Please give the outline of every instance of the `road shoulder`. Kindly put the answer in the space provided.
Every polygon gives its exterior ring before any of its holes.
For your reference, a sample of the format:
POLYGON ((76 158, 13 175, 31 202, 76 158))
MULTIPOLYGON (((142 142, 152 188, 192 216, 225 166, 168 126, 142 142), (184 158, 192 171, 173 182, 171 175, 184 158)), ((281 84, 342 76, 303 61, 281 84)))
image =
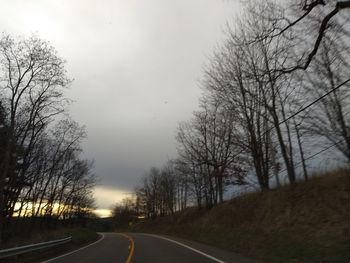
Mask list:
POLYGON ((231 263, 229 262, 235 263, 239 262, 240 263, 259 263, 263 262, 258 260, 245 257, 232 252, 231 252, 218 248, 208 245, 194 241, 172 236, 164 235, 153 234, 143 233, 132 233, 131 235, 133 234, 153 236, 154 237, 161 238, 167 240, 168 238, 168 242, 172 242, 170 240, 174 241, 204 253, 220 260, 227 263, 231 263))

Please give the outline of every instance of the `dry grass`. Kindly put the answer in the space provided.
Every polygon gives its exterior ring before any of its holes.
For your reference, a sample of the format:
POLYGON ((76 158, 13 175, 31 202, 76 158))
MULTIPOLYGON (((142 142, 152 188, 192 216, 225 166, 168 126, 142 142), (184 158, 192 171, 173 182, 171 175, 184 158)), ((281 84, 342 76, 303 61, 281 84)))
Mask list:
POLYGON ((287 186, 264 193, 254 193, 241 196, 207 211, 197 211, 193 209, 189 209, 173 217, 160 218, 153 221, 144 222, 135 226, 133 231, 155 232, 175 235, 196 240, 262 259, 267 262, 350 262, 350 170, 341 169, 333 172, 314 177, 308 183, 299 183, 292 187, 287 186))

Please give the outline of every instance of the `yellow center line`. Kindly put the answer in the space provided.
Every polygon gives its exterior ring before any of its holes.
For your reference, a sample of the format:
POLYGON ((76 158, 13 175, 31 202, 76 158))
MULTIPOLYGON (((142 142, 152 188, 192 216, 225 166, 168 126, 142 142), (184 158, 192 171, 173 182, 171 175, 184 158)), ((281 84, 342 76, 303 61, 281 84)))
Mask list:
POLYGON ((130 246, 128 247, 129 251, 129 254, 127 260, 126 259, 125 263, 131 263, 132 261, 132 260, 134 253, 135 248, 134 241, 129 235, 122 233, 118 233, 128 239, 130 242, 130 246))

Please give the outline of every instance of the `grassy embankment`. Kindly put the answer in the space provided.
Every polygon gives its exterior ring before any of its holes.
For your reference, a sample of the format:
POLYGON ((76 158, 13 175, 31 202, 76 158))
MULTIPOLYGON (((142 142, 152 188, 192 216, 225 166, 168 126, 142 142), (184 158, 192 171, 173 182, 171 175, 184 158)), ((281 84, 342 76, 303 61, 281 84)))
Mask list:
POLYGON ((130 230, 137 232, 148 232, 173 235, 202 242, 260 259, 267 262, 350 262, 350 170, 339 170, 319 176, 314 177, 307 183, 301 182, 292 187, 287 186, 267 192, 246 194, 217 206, 210 210, 202 211, 195 209, 188 209, 171 217, 164 217, 138 223, 130 230))

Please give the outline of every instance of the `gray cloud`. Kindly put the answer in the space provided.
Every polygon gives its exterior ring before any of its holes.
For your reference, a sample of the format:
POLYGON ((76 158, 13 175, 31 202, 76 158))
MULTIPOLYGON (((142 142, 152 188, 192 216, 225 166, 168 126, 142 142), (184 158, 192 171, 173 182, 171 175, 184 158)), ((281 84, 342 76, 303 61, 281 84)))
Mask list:
POLYGON ((203 65, 215 46, 223 36, 222 32, 226 19, 230 18, 238 9, 237 1, 205 0, 131 0, 81 1, 59 0, 55 1, 37 0, 27 1, 14 0, 2 2, 0 14, 0 30, 15 34, 29 34, 34 33, 50 41, 62 57, 68 60, 67 70, 74 79, 71 90, 67 91, 68 96, 76 101, 71 107, 70 112, 74 119, 87 126, 89 137, 84 144, 86 155, 96 160, 96 173, 101 179, 101 187, 107 187, 122 191, 129 191, 138 183, 144 172, 152 165, 160 165, 169 158, 174 157, 176 152, 174 138, 178 121, 189 119, 191 112, 196 109, 200 90, 197 84, 203 65))

